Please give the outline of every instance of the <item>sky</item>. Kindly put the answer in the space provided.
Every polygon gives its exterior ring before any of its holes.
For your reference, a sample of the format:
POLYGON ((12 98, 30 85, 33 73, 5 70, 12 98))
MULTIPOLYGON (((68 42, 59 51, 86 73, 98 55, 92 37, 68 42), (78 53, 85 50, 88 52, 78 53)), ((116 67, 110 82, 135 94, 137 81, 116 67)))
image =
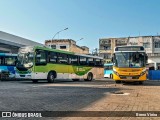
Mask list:
POLYGON ((67 30, 61 32, 55 36, 55 39, 72 39, 77 41, 77 45, 83 46, 87 46, 90 48, 90 52, 94 49, 99 47, 99 38, 106 38, 136 36, 156 35, 160 34, 160 0, 0 0, 0 31, 6 32, 12 34, 25 38, 38 42, 42 43, 46 40, 52 39, 55 34, 63 29, 68 28, 67 30), (84 38, 81 40, 79 39, 84 38))

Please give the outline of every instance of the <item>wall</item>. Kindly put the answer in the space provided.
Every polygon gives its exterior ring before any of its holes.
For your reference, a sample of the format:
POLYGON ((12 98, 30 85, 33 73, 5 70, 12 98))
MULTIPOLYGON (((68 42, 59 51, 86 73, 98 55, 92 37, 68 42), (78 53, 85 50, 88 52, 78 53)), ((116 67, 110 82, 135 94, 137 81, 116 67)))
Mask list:
POLYGON ((107 53, 108 55, 108 57, 106 58, 105 59, 106 62, 111 62, 111 58, 114 51, 114 48, 117 46, 127 45, 128 38, 103 38, 99 39, 99 53, 101 57, 102 55, 102 57, 106 55, 107 53), (110 49, 104 49, 105 46, 110 46, 110 49), (109 57, 110 55, 110 58, 107 58, 109 57))
POLYGON ((51 40, 47 40, 45 41, 45 45, 49 46, 50 45, 56 45, 56 49, 60 49, 60 46, 66 46, 66 49, 61 49, 61 50, 73 52, 78 53, 85 54, 89 54, 89 48, 85 46, 79 47, 81 46, 76 45, 76 42, 74 40, 68 39, 56 39, 51 42, 51 40))

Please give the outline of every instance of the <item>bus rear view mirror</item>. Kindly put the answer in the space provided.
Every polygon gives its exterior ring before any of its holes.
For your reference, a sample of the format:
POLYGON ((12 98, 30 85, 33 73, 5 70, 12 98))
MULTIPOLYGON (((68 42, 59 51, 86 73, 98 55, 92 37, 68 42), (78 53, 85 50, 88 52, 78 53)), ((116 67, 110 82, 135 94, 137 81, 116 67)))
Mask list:
POLYGON ((113 64, 115 58, 115 54, 113 54, 111 60, 113 64))
POLYGON ((112 63, 113 61, 113 56, 111 59, 112 63))

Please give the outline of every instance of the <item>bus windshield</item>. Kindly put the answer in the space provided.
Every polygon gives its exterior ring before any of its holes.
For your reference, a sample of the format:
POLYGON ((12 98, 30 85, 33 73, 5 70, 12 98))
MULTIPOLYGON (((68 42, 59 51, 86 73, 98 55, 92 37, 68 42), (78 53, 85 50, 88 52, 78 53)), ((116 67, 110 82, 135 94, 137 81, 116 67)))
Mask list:
POLYGON ((28 67, 32 67, 33 65, 34 52, 30 49, 21 49, 19 50, 18 59, 18 65, 22 65, 27 68, 28 67))
POLYGON ((112 70, 113 68, 113 64, 104 64, 104 70, 112 70))
POLYGON ((113 70, 113 63, 108 63, 104 64, 104 78, 112 78, 113 70))
POLYGON ((145 53, 143 52, 117 52, 119 53, 115 53, 115 63, 114 65, 118 67, 125 67, 134 68, 132 67, 136 68, 140 68, 145 66, 145 53))

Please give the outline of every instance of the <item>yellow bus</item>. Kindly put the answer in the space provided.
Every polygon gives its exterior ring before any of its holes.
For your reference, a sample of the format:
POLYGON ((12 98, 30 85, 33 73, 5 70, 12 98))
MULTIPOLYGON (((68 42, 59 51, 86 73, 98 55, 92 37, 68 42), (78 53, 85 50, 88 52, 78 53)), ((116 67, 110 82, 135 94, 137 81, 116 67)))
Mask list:
POLYGON ((146 65, 148 59, 147 55, 143 46, 117 46, 116 48, 115 46, 114 52, 112 57, 113 67, 113 81, 114 79, 116 83, 121 83, 123 81, 132 82, 136 81, 140 83, 138 84, 143 84, 143 80, 144 81, 147 79, 146 72, 147 74, 146 65))

